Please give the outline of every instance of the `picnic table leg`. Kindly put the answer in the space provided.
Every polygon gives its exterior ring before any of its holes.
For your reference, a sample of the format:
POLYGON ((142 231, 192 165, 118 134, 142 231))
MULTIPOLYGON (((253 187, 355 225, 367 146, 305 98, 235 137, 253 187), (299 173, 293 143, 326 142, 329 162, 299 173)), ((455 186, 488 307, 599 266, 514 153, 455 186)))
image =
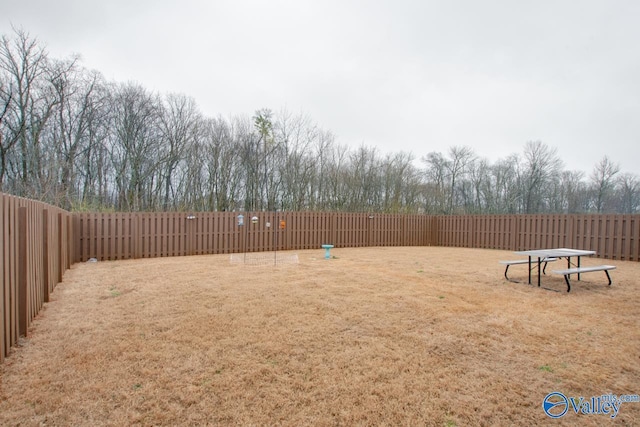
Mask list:
POLYGON ((608 270, 604 270, 608 280, 608 285, 610 286, 612 283, 612 281, 609 273, 608 270))
POLYGON ((538 287, 540 287, 541 283, 541 257, 538 257, 537 269, 538 281, 538 287))
MULTIPOLYGON (((581 262, 581 258, 582 257, 578 256, 577 263, 577 267, 580 268, 581 262)), ((580 280, 580 274, 578 271, 577 275, 577 279, 580 280)))

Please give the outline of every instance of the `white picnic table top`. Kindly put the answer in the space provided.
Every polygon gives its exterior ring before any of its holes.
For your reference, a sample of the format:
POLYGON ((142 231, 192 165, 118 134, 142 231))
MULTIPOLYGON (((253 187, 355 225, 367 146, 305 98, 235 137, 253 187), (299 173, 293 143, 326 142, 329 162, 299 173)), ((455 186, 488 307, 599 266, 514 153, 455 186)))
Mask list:
POLYGON ((539 249, 535 250, 519 251, 515 252, 516 254, 521 255, 544 258, 545 257, 577 257, 593 255, 597 252, 590 250, 584 250, 565 248, 553 248, 551 249, 539 249))

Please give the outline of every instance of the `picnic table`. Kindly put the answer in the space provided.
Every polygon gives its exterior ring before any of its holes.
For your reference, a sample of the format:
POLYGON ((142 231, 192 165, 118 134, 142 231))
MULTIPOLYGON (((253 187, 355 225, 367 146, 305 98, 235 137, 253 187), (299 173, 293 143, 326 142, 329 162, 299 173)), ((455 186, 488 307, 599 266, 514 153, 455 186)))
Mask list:
POLYGON ((556 258, 558 259, 563 258, 567 259, 567 270, 555 270, 554 273, 564 275, 568 290, 570 292, 570 285, 569 278, 571 274, 577 274, 578 280, 580 280, 580 272, 605 271, 609 280, 609 285, 611 284, 611 280, 607 271, 616 267, 607 265, 584 268, 581 267, 581 257, 595 255, 596 251, 565 248, 554 248, 552 249, 544 249, 521 251, 514 252, 517 254, 528 256, 529 270, 529 274, 528 283, 531 284, 531 272, 535 267, 534 262, 537 262, 537 283, 539 287, 541 283, 541 265, 545 259, 556 258), (577 261, 572 264, 572 257, 577 261), (537 257, 537 261, 533 260, 537 257))

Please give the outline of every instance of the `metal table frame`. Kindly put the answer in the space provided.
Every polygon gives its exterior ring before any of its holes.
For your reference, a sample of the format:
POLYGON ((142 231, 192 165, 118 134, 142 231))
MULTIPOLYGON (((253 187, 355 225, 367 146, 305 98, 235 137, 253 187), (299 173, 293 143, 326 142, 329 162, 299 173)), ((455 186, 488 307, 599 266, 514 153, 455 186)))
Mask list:
MULTIPOLYGON (((567 268, 571 268, 572 264, 571 259, 573 257, 577 258, 577 263, 574 265, 579 268, 581 263, 581 257, 595 255, 597 252, 590 250, 584 250, 565 248, 555 248, 553 249, 544 249, 521 251, 514 252, 517 253, 515 254, 528 256, 529 260, 529 274, 528 283, 531 284, 531 275, 533 260, 533 258, 537 258, 537 281, 538 287, 540 287, 541 281, 541 265, 546 257, 567 258, 567 268)), ((578 272, 578 280, 580 280, 580 275, 578 272)))

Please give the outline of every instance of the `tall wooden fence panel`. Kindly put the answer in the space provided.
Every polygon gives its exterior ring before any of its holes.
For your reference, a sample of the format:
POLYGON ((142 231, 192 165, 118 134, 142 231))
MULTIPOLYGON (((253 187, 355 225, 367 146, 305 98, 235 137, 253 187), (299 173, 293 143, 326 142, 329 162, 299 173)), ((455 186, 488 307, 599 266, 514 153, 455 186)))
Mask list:
POLYGON ((514 251, 532 249, 567 247, 596 251, 596 257, 618 260, 640 261, 640 215, 548 215, 499 215, 477 216, 437 216, 437 244, 441 246, 466 247, 510 250, 514 251))
POLYGON ((232 212, 222 212, 218 213, 206 212, 202 212, 191 216, 186 222, 188 239, 187 253, 190 255, 197 255, 213 253, 228 253, 239 252, 242 241, 241 237, 242 226, 238 226, 236 214, 232 212))
POLYGON ((535 248, 567 247, 596 250, 598 257, 639 261, 640 215, 513 215, 437 216, 320 212, 226 212, 166 213, 83 213, 74 215, 74 227, 76 236, 74 261, 85 261, 90 258, 104 260, 279 250, 312 249, 327 243, 339 247, 392 246, 425 246, 432 245, 509 250, 522 250, 535 248))
POLYGON ((210 254, 306 249, 320 248, 321 244, 331 244, 337 247, 390 246, 431 246, 435 235, 433 217, 421 215, 407 215, 323 212, 221 212, 165 213, 78 213, 74 215, 74 226, 77 237, 74 261, 81 262, 92 258, 103 260, 210 254))
POLYGON ((17 230, 18 226, 18 206, 16 198, 0 194, 0 219, 2 223, 2 230, 0 250, 2 282, 3 286, 0 290, 0 362, 8 353, 10 348, 17 342, 18 330, 17 302, 18 246, 17 230))
POLYGON ((640 215, 581 215, 574 218, 574 233, 573 242, 575 246, 595 250, 601 256, 605 258, 637 261, 640 260, 640 215))
POLYGON ((57 283, 62 282, 62 275, 71 266, 73 243, 74 239, 70 227, 71 221, 69 213, 61 209, 39 202, 0 193, 0 276, 1 280, 0 295, 0 363, 9 353, 10 349, 16 345, 20 336, 27 335, 32 322, 52 293, 57 283))

